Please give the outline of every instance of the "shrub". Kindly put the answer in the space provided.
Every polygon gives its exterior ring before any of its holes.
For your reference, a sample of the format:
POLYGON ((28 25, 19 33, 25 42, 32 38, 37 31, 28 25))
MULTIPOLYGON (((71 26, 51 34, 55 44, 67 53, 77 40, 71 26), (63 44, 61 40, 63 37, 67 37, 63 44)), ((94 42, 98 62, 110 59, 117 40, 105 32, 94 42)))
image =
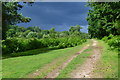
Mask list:
POLYGON ((110 39, 107 41, 109 46, 112 48, 116 48, 116 49, 120 50, 120 36, 115 36, 111 39, 110 39))
POLYGON ((106 35, 104 38, 101 39, 106 42, 107 42, 108 38, 106 35))
POLYGON ((29 39, 29 41, 28 46, 30 50, 33 49, 42 48, 43 46, 43 45, 41 41, 42 40, 40 40, 33 38, 34 39, 29 39))
MULTIPOLYGON (((20 44, 19 44, 17 39, 7 39, 7 40, 3 41, 3 50, 5 50, 7 53, 13 53, 13 52, 17 52, 19 48, 20 44)), ((4 51, 3 51, 4 52, 4 51)))
POLYGON ((106 36, 101 39, 106 42, 108 41, 108 40, 113 38, 114 37, 111 33, 109 36, 106 36))
POLYGON ((83 39, 80 39, 80 37, 76 37, 72 38, 74 37, 67 38, 69 37, 66 37, 62 38, 47 38, 39 39, 31 38, 27 39, 21 38, 15 38, 7 39, 3 41, 2 40, 2 44, 3 54, 5 54, 21 52, 34 49, 43 48, 47 47, 50 48, 50 47, 55 48, 53 47, 62 48, 73 47, 81 44, 85 42, 87 40, 83 39))

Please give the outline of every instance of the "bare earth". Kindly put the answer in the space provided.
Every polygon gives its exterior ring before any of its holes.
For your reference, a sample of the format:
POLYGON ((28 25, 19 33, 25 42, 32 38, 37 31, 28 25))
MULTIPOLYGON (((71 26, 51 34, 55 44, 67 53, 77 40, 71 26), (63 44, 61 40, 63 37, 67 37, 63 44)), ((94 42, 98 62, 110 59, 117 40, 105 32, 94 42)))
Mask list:
POLYGON ((97 47, 97 41, 95 40, 93 40, 93 45, 92 43, 93 51, 93 55, 89 56, 91 57, 89 58, 85 61, 83 65, 80 66, 75 70, 71 73, 71 78, 97 78, 95 77, 100 78, 102 77, 100 76, 93 76, 94 72, 93 71, 94 67, 95 69, 96 63, 100 58, 101 55, 99 47, 97 47))

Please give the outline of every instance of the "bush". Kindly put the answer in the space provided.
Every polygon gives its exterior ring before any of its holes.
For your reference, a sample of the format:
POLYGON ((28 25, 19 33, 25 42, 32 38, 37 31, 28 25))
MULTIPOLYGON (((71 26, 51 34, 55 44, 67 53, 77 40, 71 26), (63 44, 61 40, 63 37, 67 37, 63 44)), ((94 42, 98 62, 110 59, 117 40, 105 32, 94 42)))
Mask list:
POLYGON ((41 40, 36 39, 32 38, 34 39, 29 39, 29 43, 28 46, 30 50, 33 49, 42 48, 43 46, 43 42, 42 44, 41 40))
POLYGON ((120 50, 120 36, 115 36, 111 39, 110 39, 107 41, 109 46, 110 46, 110 47, 115 49, 115 48, 119 50, 120 50))
POLYGON ((69 38, 65 37, 67 38, 55 38, 57 39, 53 38, 49 38, 39 39, 32 38, 28 39, 20 38, 15 38, 7 39, 3 41, 2 42, 3 55, 4 54, 14 53, 21 52, 34 49, 43 48, 48 47, 48 48, 50 47, 55 48, 53 47, 62 48, 73 47, 81 44, 87 41, 84 39, 80 39, 80 37, 73 37, 75 38, 71 37, 69 38))
POLYGON ((61 48, 73 47, 79 45, 80 45, 85 42, 87 41, 83 39, 81 39, 78 37, 73 37, 75 38, 71 37, 69 38, 64 38, 60 39, 60 45, 59 43, 58 47, 61 48))
POLYGON ((18 41, 17 39, 8 39, 4 41, 3 42, 3 53, 8 52, 6 53, 10 53, 17 52, 19 49, 20 44, 21 45, 18 41), (4 50, 5 50, 5 51, 4 52, 4 50))
POLYGON ((107 37, 102 38, 103 41, 107 42, 109 46, 113 49, 116 49, 120 51, 120 36, 116 36, 110 35, 107 37))
POLYGON ((106 35, 105 37, 101 39, 106 42, 108 41, 108 37, 106 35))
POLYGON ((111 33, 109 36, 106 36, 101 39, 106 42, 108 41, 108 40, 113 38, 114 37, 111 33))

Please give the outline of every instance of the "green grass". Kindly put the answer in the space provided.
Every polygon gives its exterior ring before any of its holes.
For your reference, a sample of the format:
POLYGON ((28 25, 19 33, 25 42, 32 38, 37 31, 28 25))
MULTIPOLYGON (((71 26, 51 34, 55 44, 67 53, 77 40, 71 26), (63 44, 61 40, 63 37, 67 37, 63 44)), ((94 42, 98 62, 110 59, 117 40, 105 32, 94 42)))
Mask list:
MULTIPOLYGON (((55 60, 57 60, 57 58, 63 57, 70 56, 77 52, 86 44, 88 43, 85 43, 80 46, 76 46, 76 47, 61 49, 57 50, 52 50, 41 54, 28 56, 24 56, 11 58, 3 59, 2 61, 3 65, 2 63, 3 68, 1 69, 3 69, 3 73, 2 77, 5 78, 23 78, 30 73, 40 68, 45 67, 43 66, 55 60)), ((38 48, 35 52, 35 50, 31 52, 33 53, 31 54, 34 54, 34 52, 36 53, 37 50, 38 52, 38 48)))
POLYGON ((35 55, 44 53, 48 52, 52 50, 57 50, 57 48, 55 47, 51 48, 43 48, 31 50, 27 50, 29 51, 15 53, 2 55, 3 60, 4 59, 7 58, 15 57, 24 56, 35 55))
POLYGON ((90 47, 84 51, 71 61, 67 66, 68 67, 66 67, 62 70, 57 78, 59 79, 60 78, 70 78, 70 73, 74 70, 79 66, 83 64, 87 58, 86 57, 90 56, 92 53, 92 48, 90 47))
POLYGON ((101 75, 105 78, 117 78, 118 76, 118 51, 110 49, 110 48, 105 42, 101 41, 99 41, 99 45, 103 47, 102 50, 102 55, 100 61, 99 60, 97 67, 99 68, 95 70, 95 72, 100 74, 101 75))

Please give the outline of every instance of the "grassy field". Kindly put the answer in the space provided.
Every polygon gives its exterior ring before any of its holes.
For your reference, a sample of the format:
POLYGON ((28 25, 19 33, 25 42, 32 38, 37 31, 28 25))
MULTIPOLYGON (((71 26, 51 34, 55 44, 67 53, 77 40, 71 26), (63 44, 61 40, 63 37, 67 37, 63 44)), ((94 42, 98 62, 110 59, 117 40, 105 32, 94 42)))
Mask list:
MULTIPOLYGON (((27 56, 17 57, 10 58, 4 59, 2 60, 3 66, 2 64, 3 70, 3 78, 22 78, 29 74, 30 73, 31 73, 36 70, 43 67, 47 64, 52 62, 53 61, 58 59, 59 58, 64 58, 65 60, 65 56, 67 59, 67 56, 71 56, 77 52, 84 46, 85 46, 85 44, 89 43, 87 42, 83 44, 82 45, 70 48, 61 49, 57 50, 53 50, 40 54, 27 56)), ((33 52, 37 53, 35 52, 39 50, 37 49, 38 50, 33 50, 32 53, 35 53, 33 52)), ((28 51, 29 53, 31 52, 29 51, 28 51)), ((46 72, 45 74, 47 74, 46 72)), ((27 52, 26 53, 27 55, 27 52)))
POLYGON ((94 70, 95 73, 96 71, 96 75, 100 75, 105 78, 117 78, 118 76, 118 51, 117 50, 113 50, 104 42, 100 40, 98 41, 100 46, 103 47, 102 50, 102 54, 101 58, 98 63, 97 65, 97 69, 94 70))

